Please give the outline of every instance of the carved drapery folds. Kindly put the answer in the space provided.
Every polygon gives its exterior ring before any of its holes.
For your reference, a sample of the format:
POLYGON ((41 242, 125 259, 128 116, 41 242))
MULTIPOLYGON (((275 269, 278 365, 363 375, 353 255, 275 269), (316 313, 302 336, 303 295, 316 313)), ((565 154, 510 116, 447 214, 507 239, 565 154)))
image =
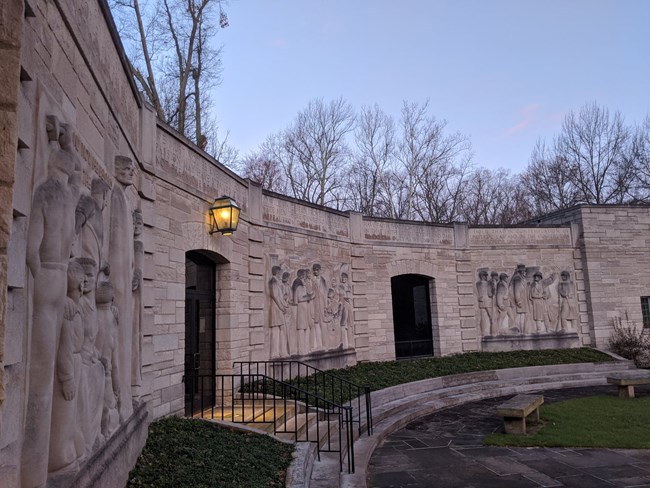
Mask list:
POLYGON ((137 205, 135 193, 127 194, 133 179, 134 165, 130 158, 118 156, 115 161, 115 182, 106 181, 83 166, 72 144, 72 128, 48 115, 46 126, 49 143, 46 176, 36 175, 34 180, 41 181, 33 193, 27 242, 27 262, 33 281, 28 399, 22 457, 22 485, 27 486, 45 486, 48 477, 74 474, 81 464, 133 413, 131 386, 140 384, 140 329, 143 252, 141 215, 131 218, 137 205), (86 174, 90 188, 81 188, 82 171, 86 174))
POLYGON ((348 265, 338 264, 325 267, 320 262, 302 263, 297 266, 280 261, 275 256, 270 259, 269 277, 267 281, 267 301, 270 354, 270 358, 283 358, 291 356, 304 356, 314 352, 341 349, 348 349, 354 345, 354 330, 352 300, 352 288, 348 274, 348 265))
POLYGON ((515 269, 510 271, 481 268, 477 270, 478 280, 475 284, 478 326, 482 336, 518 335, 571 332, 576 332, 577 306, 575 287, 571 271, 552 269, 546 270, 541 267, 519 264, 515 269))

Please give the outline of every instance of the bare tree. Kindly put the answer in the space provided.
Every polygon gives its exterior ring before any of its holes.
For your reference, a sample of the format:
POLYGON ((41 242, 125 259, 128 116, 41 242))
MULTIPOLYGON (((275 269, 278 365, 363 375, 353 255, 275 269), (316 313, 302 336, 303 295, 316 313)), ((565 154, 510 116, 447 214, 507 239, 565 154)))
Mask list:
POLYGON ((355 117, 351 106, 341 98, 326 103, 321 98, 310 101, 307 107, 299 113, 293 123, 284 131, 268 138, 264 145, 268 154, 283 167, 288 184, 288 189, 293 196, 313 203, 341 208, 345 206, 343 173, 350 161, 350 152, 345 138, 353 128, 355 117))
POLYGON ((445 134, 446 122, 437 120, 428 114, 428 101, 423 104, 404 102, 400 124, 401 128, 401 136, 398 146, 398 159, 401 163, 407 183, 406 206, 406 219, 413 219, 417 217, 424 220, 439 221, 452 221, 457 211, 460 186, 471 161, 471 146, 467 137, 459 133, 445 134))
POLYGON ((633 144, 632 155, 635 161, 635 167, 636 181, 634 195, 634 200, 646 203, 650 203, 650 115, 646 115, 644 121, 635 131, 633 144))
POLYGON ((398 214, 396 210, 396 191, 399 191, 398 178, 395 170, 396 156, 396 150, 395 129, 393 119, 384 113, 376 104, 372 107, 362 107, 354 133, 354 138, 356 149, 353 162, 348 180, 349 199, 354 209, 366 215, 397 218, 398 214))
POLYGON ((584 106, 576 113, 572 111, 565 118, 560 135, 554 141, 553 156, 555 160, 564 162, 570 169, 574 185, 578 193, 577 198, 579 202, 596 204, 623 203, 629 195, 634 178, 634 165, 631 157, 632 135, 630 128, 624 125, 623 118, 618 111, 610 116, 609 110, 593 103, 584 106))
POLYGON ((578 188, 575 183, 578 178, 577 165, 570 164, 562 156, 547 148, 543 141, 538 141, 532 153, 528 167, 521 175, 522 186, 529 192, 531 198, 532 210, 535 215, 541 215, 575 205, 580 201, 578 188))
POLYGON ((244 158, 240 165, 240 170, 243 176, 259 183, 265 189, 279 193, 286 194, 288 187, 283 168, 278 161, 273 158, 271 151, 261 149, 250 154, 244 158))
POLYGON ((154 107, 159 118, 166 122, 204 149, 209 147, 208 136, 213 130, 209 114, 209 100, 206 96, 207 90, 219 83, 221 70, 220 50, 211 47, 218 28, 228 26, 228 19, 222 7, 222 0, 152 0, 148 2, 139 0, 112 0, 111 7, 120 28, 120 33, 125 43, 134 78, 147 99, 154 107))

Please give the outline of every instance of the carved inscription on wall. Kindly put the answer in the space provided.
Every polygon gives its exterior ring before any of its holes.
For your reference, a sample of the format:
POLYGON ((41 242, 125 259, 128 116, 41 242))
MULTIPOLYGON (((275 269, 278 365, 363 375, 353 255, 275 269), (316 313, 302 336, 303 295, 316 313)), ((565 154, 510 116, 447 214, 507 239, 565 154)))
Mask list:
POLYGON ((550 268, 520 264, 513 270, 503 270, 484 268, 478 269, 475 290, 477 301, 477 315, 481 335, 485 337, 501 335, 536 334, 563 332, 575 332, 578 317, 575 287, 571 271, 565 269, 560 271, 556 268, 550 268))
POLYGON ((179 181, 183 182, 191 189, 216 198, 222 194, 227 195, 244 204, 248 198, 246 187, 233 178, 224 178, 223 171, 184 145, 177 144, 173 137, 162 130, 157 130, 157 163, 160 169, 172 176, 179 181))
POLYGON ((349 233, 349 222, 346 216, 339 215, 306 205, 285 200, 280 198, 276 198, 265 196, 263 206, 263 219, 266 221, 301 228, 312 231, 325 233, 342 237, 347 237, 349 233))
POLYGON ((364 235, 367 240, 390 242, 400 242, 417 244, 438 245, 453 245, 453 229, 448 227, 420 224, 397 223, 388 221, 372 220, 364 219, 363 223, 364 231, 364 235))
POLYGON ((569 228, 470 228, 469 233, 470 242, 472 247, 515 245, 519 246, 532 245, 571 245, 571 232, 569 228))
POLYGON ((296 355, 303 356, 313 352, 354 347, 354 326, 352 302, 352 287, 347 264, 328 264, 317 261, 295 263, 272 256, 268 259, 267 298, 267 315, 271 358, 283 358, 296 355))

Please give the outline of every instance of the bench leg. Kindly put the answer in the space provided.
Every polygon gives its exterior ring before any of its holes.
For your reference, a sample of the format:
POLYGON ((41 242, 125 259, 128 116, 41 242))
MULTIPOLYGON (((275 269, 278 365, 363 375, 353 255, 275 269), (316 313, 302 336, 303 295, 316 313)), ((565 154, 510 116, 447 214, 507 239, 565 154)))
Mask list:
POLYGON ((510 417, 504 417, 504 424, 505 430, 507 434, 522 435, 526 434, 526 418, 510 417))
POLYGON ((530 422, 534 423, 538 423, 540 419, 539 410, 539 408, 536 408, 535 410, 528 415, 527 420, 530 422))
POLYGON ((633 385, 629 385, 627 386, 619 386, 618 389, 619 398, 626 399, 630 399, 635 397, 634 387, 633 385))

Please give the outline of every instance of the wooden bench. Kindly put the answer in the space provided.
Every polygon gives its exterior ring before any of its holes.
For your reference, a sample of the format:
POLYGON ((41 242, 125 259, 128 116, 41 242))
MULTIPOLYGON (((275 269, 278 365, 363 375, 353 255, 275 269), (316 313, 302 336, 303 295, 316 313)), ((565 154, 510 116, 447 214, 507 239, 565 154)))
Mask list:
POLYGON ((618 394, 620 398, 626 399, 635 398, 634 385, 650 384, 650 371, 632 371, 615 374, 607 377, 607 383, 618 386, 618 394))
POLYGON ((517 434, 519 435, 526 434, 526 421, 539 422, 539 406, 544 403, 544 399, 542 395, 530 395, 520 394, 497 406, 496 410, 498 415, 503 416, 506 434, 517 434))

